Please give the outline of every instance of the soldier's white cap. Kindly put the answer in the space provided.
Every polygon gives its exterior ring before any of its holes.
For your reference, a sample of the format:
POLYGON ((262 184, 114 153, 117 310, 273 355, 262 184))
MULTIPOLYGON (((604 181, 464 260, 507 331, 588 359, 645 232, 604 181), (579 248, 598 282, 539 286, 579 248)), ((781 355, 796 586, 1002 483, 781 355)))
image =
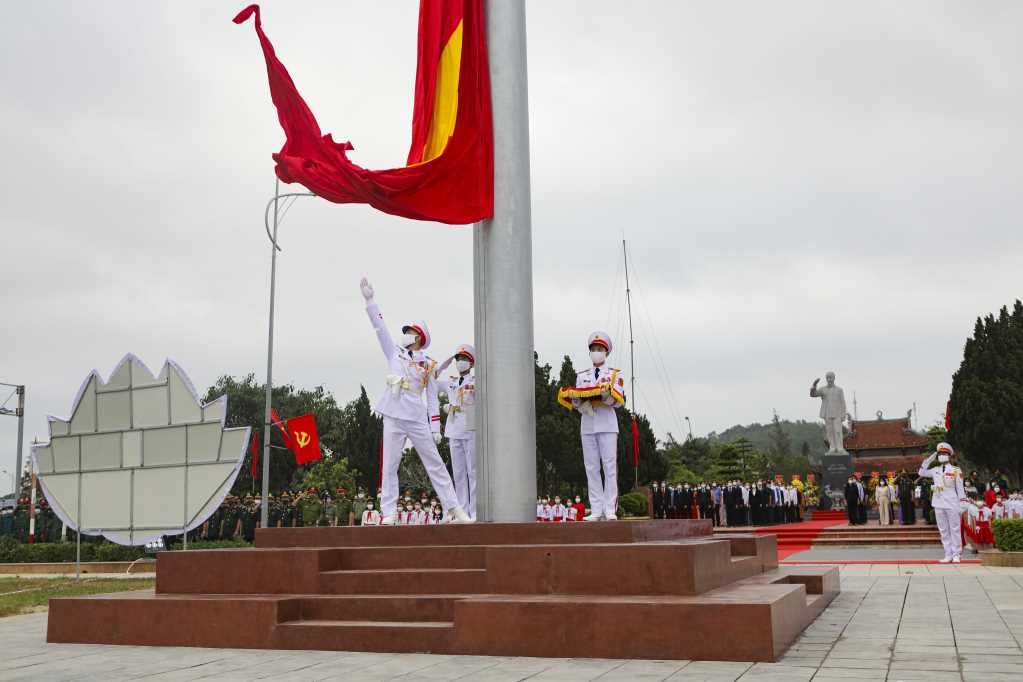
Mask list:
POLYGON ((609 354, 612 350, 611 336, 604 331, 594 331, 589 337, 587 347, 594 345, 594 344, 603 345, 609 354))
POLYGON ((954 455, 954 451, 951 445, 945 442, 942 442, 937 445, 936 450, 939 453, 945 453, 950 455, 954 455))
POLYGON ((474 347, 470 344, 460 344, 456 349, 453 355, 456 356, 461 355, 465 355, 469 357, 474 365, 476 361, 475 355, 475 351, 474 347))
POLYGON ((421 339, 422 339, 421 350, 425 350, 429 346, 432 339, 427 324, 422 320, 417 320, 406 323, 402 327, 402 333, 411 330, 419 334, 421 339))

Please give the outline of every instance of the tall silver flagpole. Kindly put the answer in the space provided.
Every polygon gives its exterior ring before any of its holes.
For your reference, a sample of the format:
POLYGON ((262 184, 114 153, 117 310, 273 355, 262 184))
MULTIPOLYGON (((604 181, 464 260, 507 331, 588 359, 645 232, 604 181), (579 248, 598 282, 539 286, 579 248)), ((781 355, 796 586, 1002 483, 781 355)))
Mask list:
POLYGON ((524 0, 486 0, 486 24, 493 117, 494 169, 494 217, 474 226, 475 344, 479 356, 476 442, 480 520, 502 522, 531 522, 535 519, 536 474, 535 387, 533 319, 528 101, 524 0))
POLYGON ((265 389, 265 409, 261 500, 260 523, 262 528, 268 528, 270 458, 272 407, 272 372, 275 289, 276 259, 278 248, 277 244, 279 196, 279 177, 275 182, 275 194, 273 202, 273 233, 271 245, 272 260, 271 265, 267 364, 267 375, 265 389))

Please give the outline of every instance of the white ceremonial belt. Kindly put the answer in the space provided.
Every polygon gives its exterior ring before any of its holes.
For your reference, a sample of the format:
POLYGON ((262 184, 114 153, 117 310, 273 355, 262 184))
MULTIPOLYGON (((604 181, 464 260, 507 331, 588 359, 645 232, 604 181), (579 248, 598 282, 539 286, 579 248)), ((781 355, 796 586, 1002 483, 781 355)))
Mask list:
POLYGON ((404 377, 399 375, 389 374, 386 378, 386 385, 393 395, 398 396, 403 389, 407 390, 411 390, 412 386, 404 377))

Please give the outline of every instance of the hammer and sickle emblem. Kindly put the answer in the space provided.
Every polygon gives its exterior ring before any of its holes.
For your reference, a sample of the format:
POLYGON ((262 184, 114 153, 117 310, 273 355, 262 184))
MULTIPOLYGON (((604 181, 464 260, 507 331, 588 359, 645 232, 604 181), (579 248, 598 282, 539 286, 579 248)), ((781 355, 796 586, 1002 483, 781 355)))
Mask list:
POLYGON ((308 433, 303 431, 298 431, 294 433, 297 444, 302 448, 306 447, 309 443, 311 439, 308 433))

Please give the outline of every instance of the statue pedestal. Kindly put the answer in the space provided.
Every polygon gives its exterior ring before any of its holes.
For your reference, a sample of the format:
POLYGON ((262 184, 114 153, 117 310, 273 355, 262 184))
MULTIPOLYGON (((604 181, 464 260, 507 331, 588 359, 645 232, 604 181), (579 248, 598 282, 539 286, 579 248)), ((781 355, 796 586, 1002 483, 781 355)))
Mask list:
POLYGON ((852 456, 846 451, 825 453, 822 457, 822 464, 823 482, 825 486, 830 486, 831 490, 837 492, 840 497, 843 493, 848 477, 853 473, 852 456))

